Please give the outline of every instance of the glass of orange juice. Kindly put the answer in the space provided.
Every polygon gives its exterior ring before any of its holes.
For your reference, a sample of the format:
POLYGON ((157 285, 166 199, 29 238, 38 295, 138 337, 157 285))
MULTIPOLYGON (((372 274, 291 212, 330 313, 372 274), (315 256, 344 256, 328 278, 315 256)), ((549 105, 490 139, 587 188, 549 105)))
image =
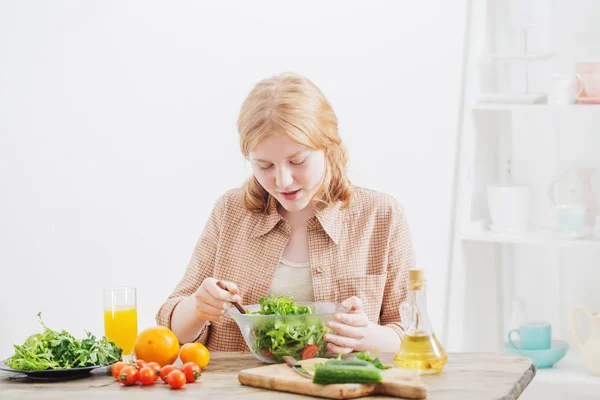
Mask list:
POLYGON ((138 334, 137 317, 136 289, 131 287, 119 287, 115 288, 106 288, 103 290, 104 308, 104 319, 105 335, 109 341, 113 341, 115 345, 122 349, 122 356, 128 356, 132 354, 136 338, 138 334))

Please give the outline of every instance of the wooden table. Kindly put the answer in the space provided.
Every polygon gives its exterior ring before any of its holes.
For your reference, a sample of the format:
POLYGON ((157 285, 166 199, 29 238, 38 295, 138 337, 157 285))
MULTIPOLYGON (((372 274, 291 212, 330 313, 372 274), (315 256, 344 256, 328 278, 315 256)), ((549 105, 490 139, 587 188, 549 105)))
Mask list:
MULTIPOLYGON (((237 378, 238 371, 263 365, 250 354, 213 352, 210 363, 198 382, 186 385, 182 390, 171 390, 160 381, 150 386, 124 387, 110 376, 105 368, 96 369, 89 377, 69 381, 47 382, 37 379, 28 378, 23 375, 0 371, 0 399, 69 399, 155 399, 168 397, 177 398, 212 399, 300 399, 309 397, 287 393, 260 389, 241 385, 237 378)), ((429 390, 429 399, 439 400, 470 399, 517 399, 535 375, 536 369, 531 359, 510 355, 490 353, 450 353, 448 363, 440 374, 421 377, 429 390)), ((393 355, 381 355, 381 360, 386 364, 392 364, 393 355)), ((371 396, 370 399, 390 399, 389 397, 371 396)))

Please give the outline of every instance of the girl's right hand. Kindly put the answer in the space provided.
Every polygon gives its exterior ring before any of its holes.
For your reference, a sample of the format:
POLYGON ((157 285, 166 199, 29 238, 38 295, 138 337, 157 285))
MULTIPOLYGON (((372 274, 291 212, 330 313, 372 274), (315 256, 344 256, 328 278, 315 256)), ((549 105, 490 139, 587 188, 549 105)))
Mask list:
POLYGON ((238 287, 234 283, 222 281, 227 287, 228 291, 222 289, 217 286, 218 279, 210 277, 204 280, 194 294, 197 314, 199 318, 205 321, 217 322, 223 319, 225 311, 232 306, 232 302, 241 302, 241 298, 238 287))

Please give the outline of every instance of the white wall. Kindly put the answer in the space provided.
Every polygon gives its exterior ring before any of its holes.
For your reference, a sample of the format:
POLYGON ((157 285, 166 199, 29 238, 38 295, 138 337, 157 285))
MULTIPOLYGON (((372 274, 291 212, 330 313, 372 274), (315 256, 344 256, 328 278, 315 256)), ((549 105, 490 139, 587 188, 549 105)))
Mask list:
POLYGON ((388 2, 381 1, 227 2, 88 1, 42 2, 9 0, 0 3, 0 269, 0 358, 12 354, 12 343, 20 343, 30 334, 40 330, 35 313, 42 311, 46 324, 82 336, 85 329, 103 335, 101 288, 112 285, 137 286, 140 330, 154 324, 154 314, 180 278, 215 200, 226 189, 239 186, 250 172, 237 148, 236 117, 245 95, 258 80, 286 70, 302 73, 319 85, 336 109, 342 136, 351 151, 351 177, 356 184, 390 193, 404 204, 414 238, 418 264, 427 271, 430 308, 435 328, 441 329, 448 238, 466 1, 388 2))

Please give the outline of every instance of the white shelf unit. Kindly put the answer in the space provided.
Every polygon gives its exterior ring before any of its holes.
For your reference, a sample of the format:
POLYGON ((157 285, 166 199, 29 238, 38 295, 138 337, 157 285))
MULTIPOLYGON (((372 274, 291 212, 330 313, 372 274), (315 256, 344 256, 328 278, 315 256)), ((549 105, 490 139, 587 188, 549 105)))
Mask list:
POLYGON ((518 60, 531 62, 534 61, 543 61, 548 60, 554 57, 554 53, 531 53, 527 54, 509 53, 490 53, 490 59, 496 61, 514 61, 518 60))
POLYGON ((502 233, 486 231, 464 232, 461 235, 461 240, 466 241, 505 244, 536 245, 563 247, 591 247, 600 250, 600 239, 594 237, 578 238, 564 238, 554 233, 542 231, 516 234, 512 233, 502 233))
POLYGON ((538 24, 537 38, 530 37, 530 47, 540 51, 523 56, 510 45, 522 41, 510 20, 509 6, 521 2, 488 0, 470 2, 468 38, 465 54, 462 115, 457 151, 455 200, 452 227, 452 245, 447 276, 445 320, 441 340, 450 351, 500 351, 507 332, 511 300, 527 296, 529 319, 545 319, 552 323, 553 337, 566 340, 571 344, 567 357, 552 368, 538 370, 534 386, 563 385, 582 385, 598 393, 600 377, 591 376, 583 365, 567 322, 572 309, 591 296, 600 304, 600 291, 585 297, 586 287, 574 281, 573 275, 584 274, 591 270, 589 264, 596 264, 597 274, 586 279, 600 281, 600 239, 595 237, 574 239, 562 237, 550 230, 535 229, 525 234, 491 232, 481 220, 489 219, 485 189, 489 183, 526 183, 534 188, 536 226, 548 226, 547 186, 554 176, 573 163, 594 163, 600 169, 600 134, 594 134, 600 124, 600 105, 573 104, 564 106, 547 104, 478 103, 480 93, 505 92, 523 93, 524 86, 528 92, 548 93, 551 72, 586 57, 579 55, 589 44, 581 43, 583 24, 568 18, 583 14, 600 16, 600 5, 580 0, 568 2, 533 0, 538 6, 544 2, 548 7, 538 24), (559 25, 563 32, 575 29, 570 39, 556 38, 559 25), (579 7, 576 13, 562 12, 560 7, 579 7), (539 70, 533 72, 522 65, 535 65, 539 70), (531 75, 519 81, 519 72, 531 75), (597 156, 591 149, 598 145, 597 156))
POLYGON ((519 110, 526 111, 559 112, 557 113, 566 112, 600 112, 600 104, 573 104, 561 106, 545 104, 518 104, 496 103, 474 103, 470 108, 474 111, 510 111, 519 110))
POLYGON ((500 111, 523 110, 534 110, 536 109, 540 111, 546 110, 548 106, 545 104, 518 104, 496 103, 475 103, 471 108, 475 111, 500 111))

